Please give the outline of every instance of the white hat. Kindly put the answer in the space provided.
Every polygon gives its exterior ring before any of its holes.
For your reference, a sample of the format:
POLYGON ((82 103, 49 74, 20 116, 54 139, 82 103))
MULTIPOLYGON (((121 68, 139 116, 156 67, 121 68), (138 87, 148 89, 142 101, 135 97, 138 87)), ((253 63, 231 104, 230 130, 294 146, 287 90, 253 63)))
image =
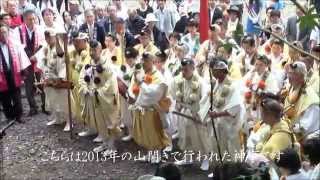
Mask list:
POLYGON ((88 39, 89 37, 87 33, 79 32, 76 37, 73 38, 75 39, 88 39))
POLYGON ((150 14, 147 14, 145 21, 146 23, 151 22, 158 22, 158 20, 154 14, 152 13, 148 13, 150 14))
POLYGON ((280 31, 283 32, 284 30, 284 26, 280 24, 274 24, 272 25, 271 26, 272 31, 282 30, 280 31))
POLYGON ((77 0, 69 0, 69 3, 72 4, 79 5, 79 1, 77 0))
POLYGON ((305 77, 306 77, 308 73, 307 70, 306 65, 302 62, 296 61, 298 62, 293 62, 295 63, 290 64, 290 69, 291 67, 292 71, 303 75, 305 77))
POLYGON ((221 60, 217 60, 219 61, 214 62, 213 69, 218 70, 227 70, 228 72, 228 68, 229 69, 227 64, 223 61, 221 60))

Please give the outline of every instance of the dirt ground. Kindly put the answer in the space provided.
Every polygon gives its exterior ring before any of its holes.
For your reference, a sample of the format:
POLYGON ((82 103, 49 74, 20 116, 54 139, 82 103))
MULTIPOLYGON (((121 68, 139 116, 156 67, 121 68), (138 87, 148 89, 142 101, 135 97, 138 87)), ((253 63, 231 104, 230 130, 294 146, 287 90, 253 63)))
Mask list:
MULTIPOLYGON (((8 180, 22 180, 26 179, 35 180, 37 179, 42 180, 71 179, 70 180, 90 179, 101 180, 99 179, 127 180, 136 179, 140 176, 146 174, 153 174, 158 166, 143 162, 138 162, 133 160, 140 149, 143 156, 147 153, 141 148, 133 142, 126 143, 119 141, 115 142, 118 151, 115 155, 120 156, 115 158, 106 158, 91 151, 97 144, 92 142, 93 137, 87 137, 85 138, 77 136, 76 133, 81 131, 83 125, 76 125, 74 132, 73 140, 70 137, 70 133, 63 132, 63 125, 47 127, 46 123, 48 119, 47 115, 41 114, 28 119, 24 113, 24 124, 16 124, 6 131, 6 135, 2 142, 1 148, 3 151, 3 168, 1 169, 4 173, 3 179, 8 180), (128 157, 131 152, 132 158, 128 157)), ((199 168, 199 163, 191 166, 183 167, 181 169, 184 179, 196 180, 207 179, 207 172, 202 172, 199 168)), ((0 129, 6 124, 5 119, 0 113, 0 129)), ((27 104, 23 98, 24 110, 26 114, 28 109, 27 104)))

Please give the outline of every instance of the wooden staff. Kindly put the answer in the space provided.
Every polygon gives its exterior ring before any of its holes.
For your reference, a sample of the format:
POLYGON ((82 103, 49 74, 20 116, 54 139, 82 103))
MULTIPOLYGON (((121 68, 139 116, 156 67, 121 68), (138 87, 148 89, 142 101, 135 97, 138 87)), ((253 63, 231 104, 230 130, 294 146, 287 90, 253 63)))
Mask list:
MULTIPOLYGON (((220 161, 221 165, 223 165, 222 155, 219 141, 217 134, 217 131, 216 130, 214 118, 211 117, 211 121, 214 134, 214 137, 216 141, 217 148, 220 161)), ((211 67, 209 67, 210 84, 210 110, 212 113, 213 109, 213 93, 214 87, 212 71, 211 67)))
POLYGON ((197 124, 204 126, 206 125, 202 123, 203 122, 198 121, 193 117, 182 113, 177 111, 172 111, 172 113, 178 116, 180 116, 192 121, 197 124))
MULTIPOLYGON (((68 34, 67 33, 63 34, 64 49, 65 57, 64 55, 66 67, 66 72, 67 82, 71 82, 70 79, 70 75, 69 62, 68 45, 68 34)), ((73 132, 72 134, 73 128, 72 116, 71 103, 71 93, 69 88, 67 91, 68 113, 69 117, 70 133, 70 137, 72 140, 73 136, 73 132)))

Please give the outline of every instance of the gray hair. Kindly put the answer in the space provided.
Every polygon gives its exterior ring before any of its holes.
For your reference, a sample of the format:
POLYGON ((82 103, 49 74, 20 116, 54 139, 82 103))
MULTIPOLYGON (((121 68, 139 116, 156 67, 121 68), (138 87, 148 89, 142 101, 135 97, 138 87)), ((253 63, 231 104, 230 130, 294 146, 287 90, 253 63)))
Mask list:
POLYGON ((307 68, 305 64, 305 63, 297 61, 298 62, 295 62, 292 64, 290 66, 293 71, 293 72, 298 73, 304 76, 304 79, 306 79, 308 73, 307 68))

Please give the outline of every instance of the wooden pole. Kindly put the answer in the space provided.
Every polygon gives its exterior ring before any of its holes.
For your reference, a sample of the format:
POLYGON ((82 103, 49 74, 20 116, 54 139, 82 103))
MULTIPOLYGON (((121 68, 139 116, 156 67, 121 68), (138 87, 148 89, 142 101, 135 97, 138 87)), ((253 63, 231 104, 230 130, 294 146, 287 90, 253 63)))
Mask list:
POLYGON ((292 44, 283 38, 277 35, 266 29, 262 28, 258 26, 256 26, 256 28, 262 31, 269 33, 274 37, 275 37, 275 38, 280 40, 286 44, 291 48, 292 48, 297 51, 303 54, 313 58, 314 59, 320 62, 320 57, 318 57, 312 54, 297 47, 292 44))
MULTIPOLYGON (((66 70, 67 82, 71 82, 70 80, 70 76, 69 61, 68 44, 68 35, 66 32, 64 35, 63 33, 64 48, 64 52, 65 54, 64 59, 65 57, 66 70)), ((69 117, 70 133, 70 137, 72 140, 73 136, 73 126, 72 117, 71 100, 71 89, 67 89, 67 93, 68 113, 69 117)))

